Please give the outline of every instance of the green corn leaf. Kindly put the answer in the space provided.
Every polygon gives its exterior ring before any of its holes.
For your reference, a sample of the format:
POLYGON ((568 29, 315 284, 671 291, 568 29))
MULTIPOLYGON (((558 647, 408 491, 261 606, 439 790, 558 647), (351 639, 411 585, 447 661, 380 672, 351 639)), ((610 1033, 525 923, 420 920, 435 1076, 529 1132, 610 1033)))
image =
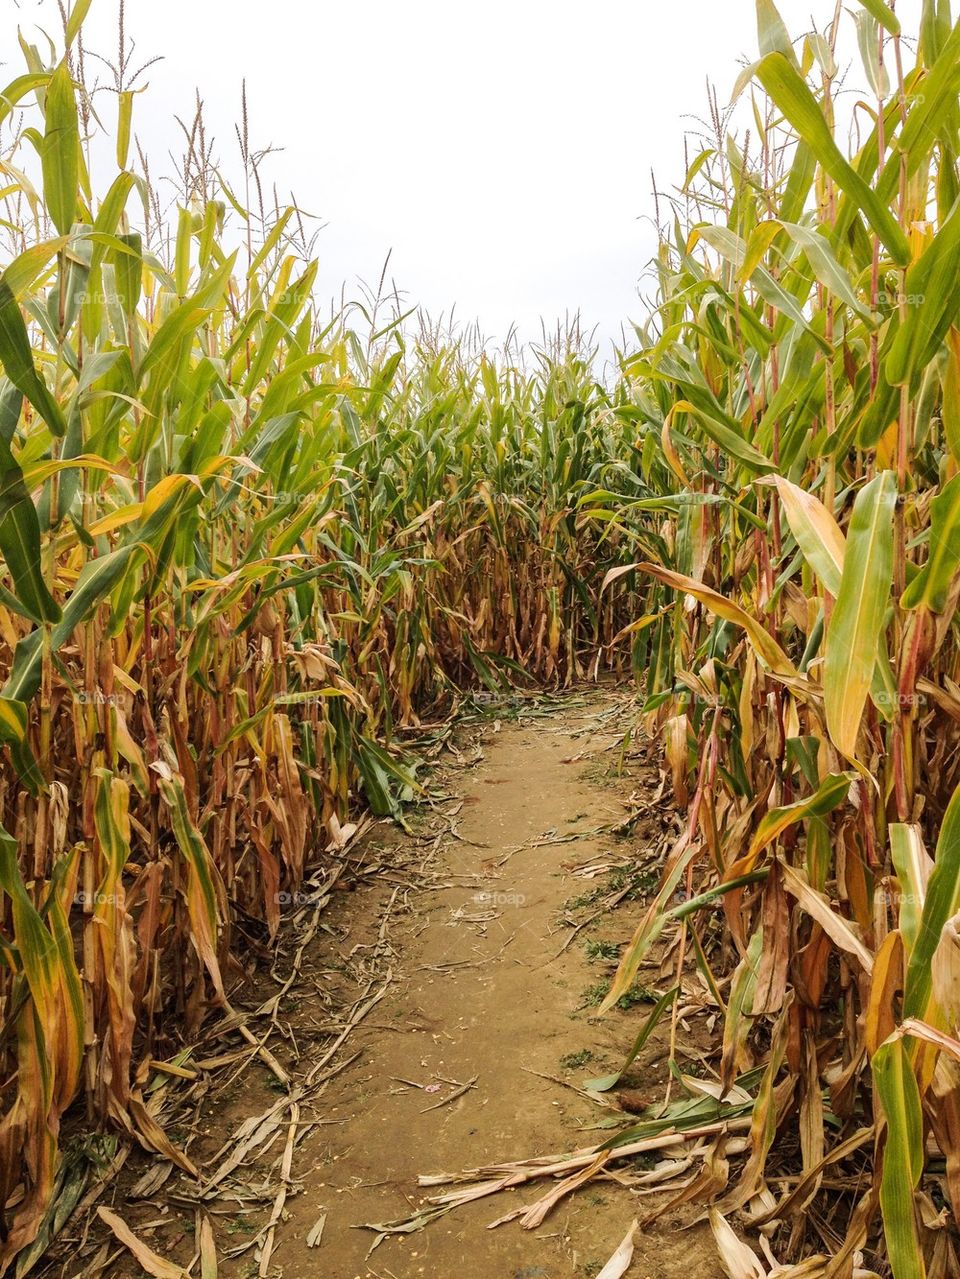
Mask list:
POLYGON ((880 635, 885 623, 893 574, 893 515, 897 494, 893 472, 882 472, 866 485, 855 501, 850 525, 839 592, 827 632, 823 678, 827 727, 836 748, 849 759, 854 757, 861 720, 877 662, 880 635))
POLYGON ((189 287, 191 249, 193 234, 193 214, 188 208, 179 208, 178 213, 178 223, 175 243, 174 274, 177 295, 181 298, 185 298, 189 287))
POLYGON ((779 13, 773 0, 756 0, 756 7, 758 38, 761 56, 774 52, 780 52, 796 66, 796 59, 788 31, 779 13))
POLYGON ((808 227, 792 222, 781 221, 780 224, 797 246, 803 251, 818 282, 860 315, 869 318, 870 312, 864 303, 858 299, 846 271, 841 267, 827 238, 808 227))
POLYGON ((883 0, 859 0, 863 7, 889 34, 896 36, 901 33, 901 24, 893 12, 883 0))
POLYGON ((768 810, 759 823, 743 862, 747 867, 752 867, 758 855, 787 829, 798 822, 813 817, 824 817, 834 810, 847 796, 854 774, 850 773, 828 774, 814 794, 786 806, 768 810))
POLYGON ((35 367, 26 327, 18 302, 6 279, 0 276, 0 361, 7 376, 37 410, 55 435, 62 436, 66 433, 66 424, 59 406, 35 367))
POLYGON ((958 199, 927 249, 907 274, 904 289, 908 302, 908 311, 897 330, 884 360, 884 372, 888 381, 895 385, 909 385, 915 373, 928 365, 941 345, 948 329, 960 311, 960 291, 954 288, 944 288, 941 281, 955 278, 960 270, 960 199, 958 199))
POLYGON ((70 47, 78 34, 91 6, 92 0, 74 0, 65 29, 65 44, 70 47))
POLYGON ((946 607, 948 594, 960 567, 960 474, 953 477, 931 503, 931 517, 928 559, 901 596, 901 607, 911 610, 923 607, 941 614, 946 607))
POLYGON ((858 43, 867 79, 875 97, 881 100, 885 99, 889 93, 889 81, 885 67, 880 58, 879 39, 879 24, 869 12, 855 13, 858 36, 858 43))
POLYGON ((0 96, 0 126, 29 92, 46 88, 50 81, 50 71, 32 71, 18 77, 4 88, 0 96))
POLYGON ((116 144, 116 157, 118 168, 125 170, 128 162, 131 132, 134 93, 128 89, 118 93, 118 120, 116 144))
POLYGON ((889 830, 892 861, 900 884, 901 898, 899 912, 899 927, 908 961, 919 934, 926 887, 932 865, 923 845, 919 829, 915 824, 903 823, 891 823, 889 830))
POLYGON ((627 1071, 641 1051, 664 1014, 672 1005, 679 993, 679 987, 673 987, 659 998, 644 1024, 619 1071, 613 1074, 586 1081, 584 1087, 597 1092, 605 1092, 613 1088, 627 1071))
POLYGON ((42 574, 40 528, 36 509, 27 490, 22 472, 6 441, 0 439, 0 549, 13 580, 18 601, 27 615, 39 622, 55 623, 60 620, 61 610, 47 588, 42 574))
POLYGON ((696 845, 690 845, 668 867, 655 898, 647 909, 624 950, 610 989, 599 1007, 599 1015, 603 1015, 634 985, 642 960, 665 926, 669 904, 680 883, 687 866, 697 853, 696 845))
POLYGON ((909 260, 909 249, 902 231, 888 208, 873 190, 844 158, 837 146, 819 105, 799 73, 781 53, 773 52, 764 57, 756 67, 757 76, 780 110, 826 171, 865 214, 868 220, 896 262, 905 265, 909 260))
POLYGON ((724 452, 749 470, 765 473, 771 469, 772 463, 770 459, 746 440, 735 430, 711 414, 686 401, 676 401, 673 412, 684 411, 695 417, 708 437, 721 447, 724 452))
POLYGON ((41 158, 45 201, 52 221, 61 235, 68 233, 76 215, 80 168, 79 124, 73 82, 65 60, 58 67, 50 79, 45 98, 45 128, 41 158))
POLYGON ((52 1029, 52 1006, 56 988, 56 972, 57 950, 55 943, 27 892, 17 860, 17 843, 4 828, 0 828, 0 885, 10 900, 20 962, 32 996, 45 1026, 52 1029))
POLYGON ((895 1279, 925 1279, 923 1256, 916 1230, 914 1195, 924 1164, 923 1127, 919 1090, 903 1039, 897 1038, 882 1045, 874 1055, 871 1066, 874 1083, 882 1103, 887 1125, 887 1133, 880 1190, 880 1201, 886 1242, 895 1279))
POLYGON ((886 202, 896 197, 904 167, 909 180, 929 159, 931 140, 938 136, 943 121, 956 112, 958 92, 960 88, 960 22, 949 32, 928 72, 919 81, 915 90, 908 98, 908 115, 893 152, 887 160, 876 183, 877 199, 886 202))
MULTIPOLYGON (((51 632, 51 646, 54 653, 66 643, 73 631, 110 592, 121 577, 138 546, 134 544, 123 546, 109 554, 89 560, 82 570, 74 588, 51 632)), ((18 642, 8 682, 0 692, 0 697, 17 702, 29 703, 39 689, 42 654, 41 650, 42 632, 36 629, 18 642)))
POLYGON ((735 1073, 738 1057, 745 1045, 753 1024, 752 1012, 763 945, 762 928, 757 928, 751 938, 746 951, 732 976, 726 1014, 723 1026, 723 1041, 721 1073, 725 1084, 729 1085, 735 1073))
POLYGON ((71 242, 69 236, 62 236, 30 247, 17 256, 4 270, 2 279, 18 299, 32 287, 54 257, 71 242))
POLYGON ((960 786, 954 792, 944 817, 937 843, 934 864, 927 886, 917 933, 907 967, 904 984, 903 1016, 928 1020, 927 1009, 932 993, 932 962, 945 924, 960 908, 960 786))
POLYGON ((0 437, 9 445, 13 438, 19 422, 24 398, 22 392, 5 377, 0 383, 0 437))

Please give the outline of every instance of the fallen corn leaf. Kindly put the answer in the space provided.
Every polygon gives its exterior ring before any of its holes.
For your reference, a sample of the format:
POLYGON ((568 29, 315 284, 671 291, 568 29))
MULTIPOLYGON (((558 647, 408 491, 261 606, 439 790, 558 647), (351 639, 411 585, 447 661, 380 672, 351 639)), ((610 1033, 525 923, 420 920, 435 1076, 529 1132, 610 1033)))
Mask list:
POLYGON ((182 1267, 159 1256, 149 1246, 136 1236, 121 1217, 101 1205, 97 1210, 97 1214, 119 1240, 133 1255, 141 1268, 156 1279, 185 1279, 187 1273, 182 1267))

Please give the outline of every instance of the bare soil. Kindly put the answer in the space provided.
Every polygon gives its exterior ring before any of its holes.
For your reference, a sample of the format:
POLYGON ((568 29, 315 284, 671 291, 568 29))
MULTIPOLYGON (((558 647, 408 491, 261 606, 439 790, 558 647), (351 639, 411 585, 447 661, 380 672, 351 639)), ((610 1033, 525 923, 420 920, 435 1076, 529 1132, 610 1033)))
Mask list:
MULTIPOLYGON (((628 1117, 580 1092, 587 1079, 619 1069, 646 1013, 642 1003, 595 1018, 621 945, 632 932, 674 820, 667 807, 654 801, 662 782, 654 753, 621 750, 629 706, 621 694, 596 690, 461 729, 431 779, 432 802, 408 836, 381 822, 349 851, 356 889, 334 893, 277 1014, 272 1050, 303 1089, 299 1113, 281 1108, 274 1137, 249 1158, 206 1206, 223 1277, 282 1273, 284 1279, 448 1279, 563 1279, 596 1276, 636 1217, 643 1218, 657 1203, 606 1176, 563 1198, 537 1230, 523 1230, 516 1219, 491 1230, 490 1223, 545 1193, 541 1182, 468 1204, 407 1234, 379 1234, 361 1227, 409 1219, 428 1203, 417 1176, 573 1150, 599 1142, 628 1117), (276 1220, 266 1264, 261 1251, 271 1213, 276 1220), (598 911, 599 901, 620 894, 618 909, 598 911), (326 1061, 335 1040, 349 1027, 340 1048, 326 1061)), ((218 1150, 229 1153, 240 1125, 285 1099, 256 1058, 237 1078, 196 1092, 192 1119, 171 1130, 209 1177, 218 1150)), ((198 1270, 199 1226, 179 1173, 154 1190, 142 1182, 135 1198, 129 1168, 101 1197, 157 1254, 198 1270)), ((722 1275, 709 1229, 683 1209, 642 1232, 628 1277, 655 1279, 722 1275)), ((51 1267, 58 1274, 140 1275, 135 1260, 94 1222, 51 1267)), ((666 1077, 665 1031, 658 1031, 631 1072, 630 1110, 658 1099, 666 1077)), ((276 980, 264 975, 248 1004, 275 993, 285 965, 276 963, 276 980)), ((136 1157, 129 1163, 139 1177, 151 1164, 136 1157)))

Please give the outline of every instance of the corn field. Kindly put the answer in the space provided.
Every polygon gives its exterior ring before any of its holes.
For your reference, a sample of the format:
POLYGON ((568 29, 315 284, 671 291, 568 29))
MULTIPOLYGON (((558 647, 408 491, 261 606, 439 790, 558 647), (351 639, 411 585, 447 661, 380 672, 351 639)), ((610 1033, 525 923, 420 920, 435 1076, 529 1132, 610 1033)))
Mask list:
MULTIPOLYGON (((244 938, 275 939, 284 898, 365 809, 393 816, 423 787, 404 735, 435 708, 454 709, 467 691, 528 682, 569 685, 604 668, 635 673, 640 724, 663 739, 664 763, 687 821, 605 1001, 609 1008, 630 988, 648 951, 667 937, 677 982, 696 968, 716 1000, 721 1088, 753 1080, 749 1156, 713 1210, 759 1228, 777 1219, 802 1251, 805 1215, 830 1168, 852 1151, 873 1150, 875 1172, 832 1241, 831 1274, 844 1275, 881 1224, 895 1279, 957 1273, 953 1239, 938 1214, 960 1212, 960 430, 960 33, 946 0, 925 0, 920 33, 902 33, 892 5, 870 0, 793 42, 770 0, 757 0, 760 55, 735 85, 751 127, 736 132, 714 104, 709 137, 676 190, 656 263, 657 308, 610 380, 578 335, 497 354, 389 308, 325 318, 313 298, 316 272, 298 210, 238 197, 206 162, 200 121, 191 134, 176 208, 166 212, 133 140, 136 91, 119 76, 112 122, 94 112, 84 83, 82 25, 90 0, 75 0, 56 60, 21 39, 26 68, 0 94, 3 268, 0 278, 0 668, 0 886, 3 1265, 31 1243, 54 1202, 62 1118, 71 1105, 183 1165, 143 1099, 144 1068, 173 1055, 208 1019, 229 1019, 244 938), (843 22, 853 25, 868 91, 842 125, 837 42, 843 22), (782 1142, 797 1148, 794 1189, 775 1194, 768 1165, 782 1142), (97 182, 94 133, 110 127, 113 175, 97 182)), ((260 184, 247 146, 248 190, 260 184)))

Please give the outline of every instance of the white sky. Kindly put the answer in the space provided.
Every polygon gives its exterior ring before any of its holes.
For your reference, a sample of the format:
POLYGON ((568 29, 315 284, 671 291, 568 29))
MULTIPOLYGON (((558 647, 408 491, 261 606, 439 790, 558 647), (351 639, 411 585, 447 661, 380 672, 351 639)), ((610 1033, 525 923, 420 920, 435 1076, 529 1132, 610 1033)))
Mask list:
MULTIPOLYGON (((644 315, 637 282, 653 252, 651 167, 662 190, 683 182, 683 134, 705 110, 705 81, 709 76, 726 102, 741 61, 757 55, 754 0, 486 0, 482 4, 429 0, 126 0, 127 26, 141 58, 164 57, 148 74, 149 92, 138 100, 133 123, 157 171, 179 141, 173 115, 189 116, 198 85, 223 169, 234 177, 240 168, 233 124, 239 117, 241 79, 247 78, 252 144, 284 147, 267 165, 283 200, 292 189, 300 205, 328 223, 318 240, 321 296, 357 292, 356 280, 376 281, 387 250, 393 250, 389 273, 407 297, 436 315, 454 306, 461 321, 478 318, 485 335, 499 338, 515 320, 523 336, 538 336, 540 316, 551 322, 575 309, 606 338, 617 335, 623 319, 644 315)), ((11 76, 23 68, 14 26, 36 39, 38 23, 56 28, 50 0, 0 0, 0 56, 11 76)), ((830 22, 835 0, 780 0, 779 8, 793 36, 830 22)), ((111 55, 116 46, 117 0, 94 0, 85 33, 88 46, 111 55)), ((905 29, 920 0, 900 0, 905 29)), ((113 112, 112 99, 101 96, 101 110, 113 112)), ((852 78, 864 80, 857 61, 852 78)))

